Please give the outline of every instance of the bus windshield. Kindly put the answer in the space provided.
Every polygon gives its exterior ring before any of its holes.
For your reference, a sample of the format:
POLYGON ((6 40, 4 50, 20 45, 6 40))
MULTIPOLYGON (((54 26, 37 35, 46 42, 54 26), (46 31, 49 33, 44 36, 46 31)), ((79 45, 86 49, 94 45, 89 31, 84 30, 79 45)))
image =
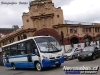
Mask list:
POLYGON ((61 51, 61 48, 58 42, 52 37, 38 37, 40 38, 35 38, 36 44, 37 42, 39 49, 40 47, 40 51, 44 53, 57 52, 61 51))

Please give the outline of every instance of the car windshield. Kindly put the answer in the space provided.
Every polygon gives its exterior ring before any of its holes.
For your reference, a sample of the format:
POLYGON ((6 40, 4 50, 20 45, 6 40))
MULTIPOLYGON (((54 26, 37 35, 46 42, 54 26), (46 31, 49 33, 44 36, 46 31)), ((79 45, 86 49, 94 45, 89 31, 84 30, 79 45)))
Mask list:
POLYGON ((70 49, 65 53, 69 53, 72 52, 72 49, 70 49))
POLYGON ((86 47, 82 50, 85 51, 93 51, 94 49, 94 47, 86 47))
POLYGON ((48 53, 53 52, 57 52, 61 51, 61 48, 58 42, 52 37, 37 37, 39 38, 35 38, 36 44, 37 42, 39 49, 40 47, 40 51, 44 53, 47 53, 50 52, 48 53))

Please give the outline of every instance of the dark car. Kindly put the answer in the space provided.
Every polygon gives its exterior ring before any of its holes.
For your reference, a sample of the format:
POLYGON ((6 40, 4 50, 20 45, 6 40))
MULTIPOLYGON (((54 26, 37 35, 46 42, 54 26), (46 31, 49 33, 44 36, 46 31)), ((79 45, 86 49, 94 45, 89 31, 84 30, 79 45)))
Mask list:
POLYGON ((78 59, 79 61, 86 60, 93 60, 97 58, 98 57, 100 57, 100 49, 98 47, 94 46, 87 46, 89 47, 85 47, 82 52, 81 51, 78 55, 78 59))

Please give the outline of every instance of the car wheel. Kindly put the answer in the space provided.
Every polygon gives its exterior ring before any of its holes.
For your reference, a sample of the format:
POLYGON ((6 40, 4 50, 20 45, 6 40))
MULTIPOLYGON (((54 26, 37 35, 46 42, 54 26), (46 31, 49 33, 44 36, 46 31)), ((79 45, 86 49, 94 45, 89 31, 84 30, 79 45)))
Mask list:
POLYGON ((83 60, 78 58, 79 61, 81 61, 83 60))
POLYGON ((38 61, 36 64, 36 69, 39 71, 43 70, 42 69, 41 65, 38 61))
POLYGON ((96 56, 94 54, 92 59, 95 60, 96 58, 96 56))
POLYGON ((65 58, 65 60, 66 62, 67 58, 65 58))
POLYGON ((60 64, 56 64, 56 67, 60 67, 62 65, 60 64))
POLYGON ((75 59, 75 56, 73 54, 72 59, 75 59))

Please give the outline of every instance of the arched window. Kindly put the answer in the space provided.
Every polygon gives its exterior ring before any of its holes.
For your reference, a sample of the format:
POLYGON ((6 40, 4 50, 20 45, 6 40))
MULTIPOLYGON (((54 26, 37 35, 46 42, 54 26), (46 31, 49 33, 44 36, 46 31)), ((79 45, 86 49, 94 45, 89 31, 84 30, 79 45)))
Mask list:
POLYGON ((23 38, 22 34, 21 36, 20 34, 20 40, 24 39, 23 38))
POLYGON ((20 40, 20 36, 16 37, 19 38, 17 40, 19 41, 20 40))
POLYGON ((12 41, 14 42, 15 40, 13 37, 12 41))
POLYGON ((23 39, 26 39, 27 37, 27 35, 25 34, 23 34, 23 39))

